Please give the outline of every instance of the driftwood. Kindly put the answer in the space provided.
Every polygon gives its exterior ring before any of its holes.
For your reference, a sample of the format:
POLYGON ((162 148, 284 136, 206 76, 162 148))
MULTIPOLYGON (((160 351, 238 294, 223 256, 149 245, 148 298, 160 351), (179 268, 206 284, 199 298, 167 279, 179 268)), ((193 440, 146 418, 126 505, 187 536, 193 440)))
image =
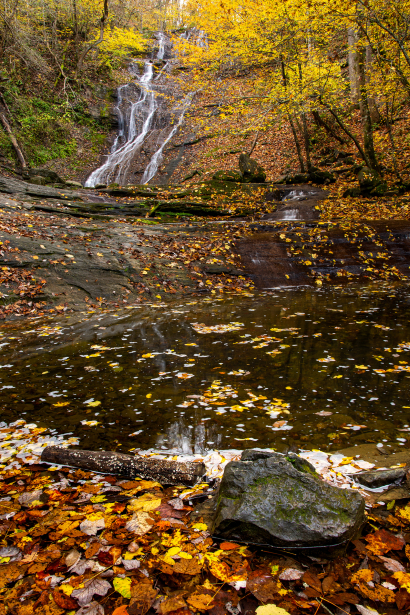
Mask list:
POLYGON ((62 465, 77 467, 87 470, 110 474, 122 475, 130 478, 139 477, 146 479, 155 480, 162 484, 191 486, 197 483, 205 474, 205 467, 203 463, 193 462, 181 462, 152 458, 147 458, 108 451, 95 451, 68 449, 57 446, 48 446, 42 451, 41 461, 62 465))
POLYGON ((0 112, 0 120, 5 130, 8 134, 10 139, 19 161, 22 168, 26 168, 27 166, 24 156, 21 150, 16 138, 13 133, 9 124, 4 114, 0 112))

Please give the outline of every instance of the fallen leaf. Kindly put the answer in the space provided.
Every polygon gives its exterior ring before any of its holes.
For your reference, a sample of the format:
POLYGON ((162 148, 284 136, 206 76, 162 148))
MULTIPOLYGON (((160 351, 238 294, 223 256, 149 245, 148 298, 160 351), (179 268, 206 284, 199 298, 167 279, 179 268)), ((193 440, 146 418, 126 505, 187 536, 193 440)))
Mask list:
POLYGON ((256 608, 256 615, 289 615, 289 612, 282 608, 278 607, 274 604, 265 604, 267 605, 260 606, 256 608))
POLYGON ((400 550, 405 546, 405 541, 401 538, 384 529, 382 529, 377 531, 372 534, 368 534, 365 539, 368 543, 367 548, 370 552, 376 555, 381 555, 390 551, 391 550, 400 550))
POLYGON ((130 589, 131 585, 131 578, 127 577, 123 578, 116 577, 113 581, 113 585, 115 590, 119 593, 125 598, 130 599, 131 597, 131 593, 130 589))
POLYGON ((406 572, 405 568, 399 561, 379 555, 379 557, 384 563, 385 568, 394 572, 406 572))
POLYGON ((77 600, 80 606, 85 606, 89 604, 92 600, 94 594, 101 596, 105 596, 110 589, 111 589, 111 585, 106 580, 98 578, 98 577, 85 582, 83 588, 77 589, 72 592, 71 596, 77 600))
POLYGON ((302 578, 304 574, 304 572, 297 569, 292 568, 288 568, 282 572, 279 576, 280 581, 293 581, 298 580, 302 578))

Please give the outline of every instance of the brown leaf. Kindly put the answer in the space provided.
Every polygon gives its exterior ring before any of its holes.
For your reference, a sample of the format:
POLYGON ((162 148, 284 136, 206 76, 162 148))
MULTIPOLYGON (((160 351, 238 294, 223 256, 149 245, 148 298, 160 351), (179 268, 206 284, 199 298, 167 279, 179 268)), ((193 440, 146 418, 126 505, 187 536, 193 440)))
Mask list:
POLYGON ((0 566, 0 589, 4 588, 7 584, 16 580, 21 574, 23 576, 26 570, 26 566, 21 566, 19 562, 15 563, 7 564, 0 566))
POLYGON ((400 550, 405 546, 405 542, 402 538, 395 535, 389 532, 384 529, 382 529, 366 536, 365 535, 365 540, 368 542, 367 549, 372 553, 376 555, 382 555, 392 550, 400 550))
POLYGON ((341 606, 346 603, 354 604, 358 604, 359 602, 359 598, 354 594, 346 592, 344 592, 337 594, 333 594, 331 597, 331 602, 333 602, 338 605, 341 606))
POLYGON ((198 591, 196 591, 187 598, 187 603, 191 606, 200 611, 204 611, 209 610, 214 607, 212 595, 198 591))
POLYGON ((129 615, 145 615, 153 603, 158 593, 158 590, 154 589, 152 585, 152 581, 147 580, 147 582, 142 582, 131 586, 131 600, 128 609, 129 615))
POLYGON ((249 576, 247 582, 247 590, 251 592, 257 599, 264 603, 272 600, 280 588, 277 581, 275 581, 269 573, 255 570, 249 576))
POLYGON ((201 567, 197 559, 193 558, 194 559, 181 559, 175 562, 175 564, 171 570, 176 573, 182 574, 193 575, 199 574, 201 570, 201 567))
POLYGON ((85 552, 85 556, 87 560, 95 556, 99 551, 101 547, 101 543, 99 541, 95 541, 90 544, 90 545, 85 552))
POLYGON ((395 597, 397 608, 400 610, 405 610, 407 611, 410 607, 410 595, 406 589, 405 588, 401 588, 400 590, 396 592, 395 597))
POLYGON ((310 598, 315 598, 320 597, 322 596, 321 592, 320 592, 313 588, 309 587, 308 587, 304 589, 304 594, 310 598))
POLYGON ((61 608, 68 610, 78 609, 78 603, 73 599, 67 595, 63 592, 57 589, 53 590, 53 598, 56 604, 61 608))
POLYGON ((162 615, 166 615, 171 612, 175 611, 179 609, 187 608, 187 604, 182 596, 175 596, 170 598, 169 598, 164 601, 160 604, 160 610, 162 615))
POLYGON ((324 594, 326 594, 330 593, 332 589, 335 585, 335 580, 332 576, 328 576, 323 579, 322 584, 322 590, 324 594))
POLYGON ((314 589, 320 593, 322 593, 322 587, 321 583, 319 579, 315 573, 308 570, 303 576, 303 582, 305 582, 310 587, 314 589))

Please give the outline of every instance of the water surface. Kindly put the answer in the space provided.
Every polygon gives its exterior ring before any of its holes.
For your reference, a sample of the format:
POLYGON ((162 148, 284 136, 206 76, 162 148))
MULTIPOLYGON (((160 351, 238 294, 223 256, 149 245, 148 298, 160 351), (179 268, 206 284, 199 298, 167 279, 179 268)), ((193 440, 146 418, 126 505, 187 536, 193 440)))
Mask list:
POLYGON ((21 417, 62 434, 77 435, 82 448, 123 450, 155 448, 199 454, 212 449, 263 447, 334 450, 357 443, 397 441, 405 447, 410 419, 410 307, 408 287, 381 285, 357 287, 279 289, 245 296, 212 296, 166 306, 146 306, 111 314, 83 314, 83 322, 73 326, 66 318, 46 324, 39 321, 1 328, 0 391, 1 420, 8 423, 21 417))

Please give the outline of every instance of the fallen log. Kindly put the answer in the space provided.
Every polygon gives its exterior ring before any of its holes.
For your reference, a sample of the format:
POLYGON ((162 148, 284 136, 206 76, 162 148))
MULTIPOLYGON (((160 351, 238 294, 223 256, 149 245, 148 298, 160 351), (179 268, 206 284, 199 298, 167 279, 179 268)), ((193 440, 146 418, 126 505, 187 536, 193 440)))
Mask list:
POLYGON ((202 479, 205 474, 205 465, 201 462, 180 462, 169 460, 128 455, 110 451, 96 451, 69 449, 57 446, 48 446, 42 451, 41 461, 60 465, 77 467, 87 470, 108 474, 122 475, 131 478, 139 477, 145 479, 155 480, 163 484, 193 486, 202 479))

